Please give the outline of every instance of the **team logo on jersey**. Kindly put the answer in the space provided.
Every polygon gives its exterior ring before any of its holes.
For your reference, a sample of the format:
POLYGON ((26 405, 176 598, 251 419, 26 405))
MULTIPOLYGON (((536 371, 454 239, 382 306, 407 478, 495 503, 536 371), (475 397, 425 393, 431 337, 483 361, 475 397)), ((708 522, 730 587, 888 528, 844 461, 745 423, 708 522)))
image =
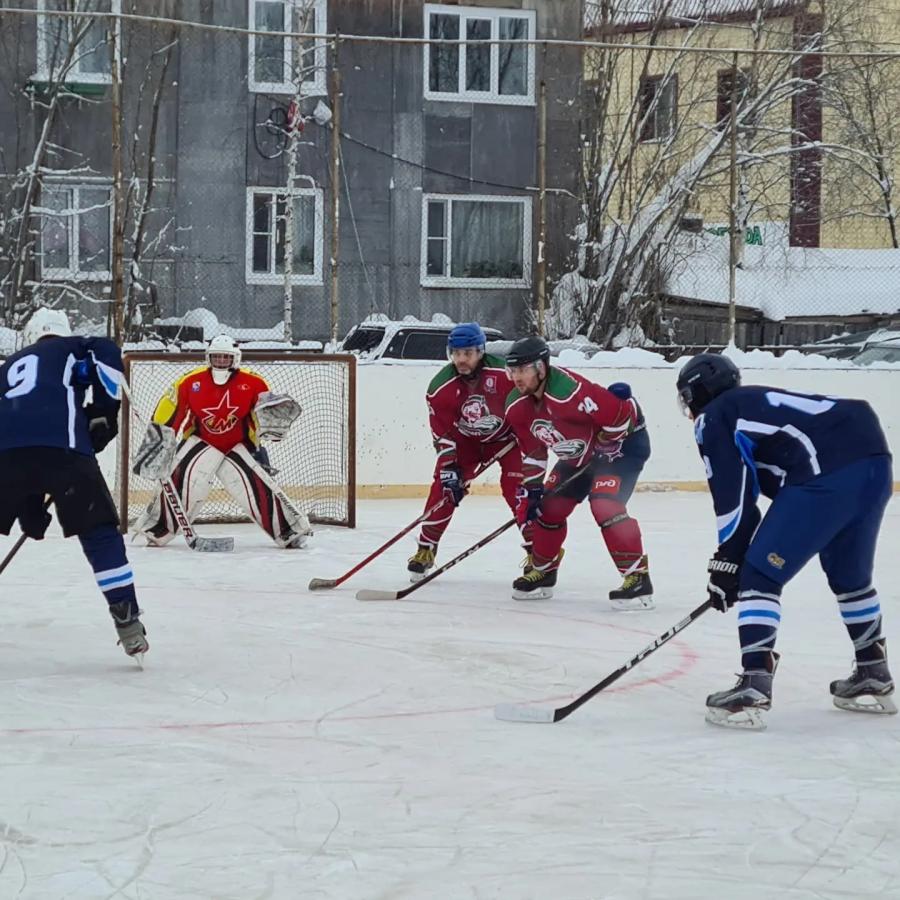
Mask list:
POLYGON ((191 391, 194 392, 200 392, 201 388, 199 381, 194 381, 191 385, 191 391))
POLYGON ((238 385, 238 389, 243 391, 247 391, 250 390, 250 385, 246 383, 243 382, 238 385))
POLYGON ((770 552, 767 556, 767 560, 770 565, 779 570, 783 569, 786 561, 775 552, 770 552))
POLYGON ((201 421, 204 428, 212 434, 223 434, 234 428, 238 421, 236 414, 238 407, 232 404, 227 389, 217 406, 201 409, 202 415, 201 421))
POLYGON ((491 414, 484 397, 480 395, 472 395, 463 402, 460 411, 460 419, 457 423, 460 431, 465 435, 472 437, 483 437, 493 434, 503 423, 501 417, 491 414))
POLYGON ((496 380, 494 376, 487 376, 484 381, 485 391, 492 393, 496 393, 496 380))
POLYGON ((586 442, 580 439, 567 440, 553 425, 551 421, 537 418, 532 424, 530 429, 532 434, 561 459, 579 458, 584 453, 587 447, 586 442))

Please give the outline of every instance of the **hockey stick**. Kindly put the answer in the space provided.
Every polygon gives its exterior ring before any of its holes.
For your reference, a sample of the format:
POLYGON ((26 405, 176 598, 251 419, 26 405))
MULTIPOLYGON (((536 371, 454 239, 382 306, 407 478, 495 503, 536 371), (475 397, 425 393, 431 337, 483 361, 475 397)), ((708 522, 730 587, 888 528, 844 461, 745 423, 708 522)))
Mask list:
MULTIPOLYGON (((398 591, 359 590, 355 599, 363 601, 382 601, 402 599, 464 560, 516 524, 518 520, 514 517, 478 541, 466 550, 409 587, 398 591)), ((575 471, 547 495, 555 494, 585 472, 583 467, 575 471)))
MULTIPOLYGON (((0 575, 6 569, 28 538, 26 534, 22 533, 0 564, 0 575)), ((44 511, 48 510, 52 503, 52 499, 49 495, 45 495, 43 506, 44 511)))
MULTIPOLYGON (((177 491, 170 476, 159 480, 166 501, 176 521, 180 527, 183 536, 190 549, 200 552, 228 552, 234 549, 234 537, 204 537, 196 534, 184 508, 177 491)), ((121 384, 122 389, 137 417, 146 429, 147 425, 140 412, 134 404, 128 384, 123 377, 121 384)))
MULTIPOLYGON (((339 578, 331 579, 313 578, 308 585, 308 590, 330 589, 338 586, 360 570, 434 513, 446 501, 443 496, 439 501, 427 509, 421 515, 339 578)), ((476 470, 467 484, 476 479, 493 464, 513 448, 515 442, 511 441, 476 470)))
POLYGON ((597 694, 612 684, 656 650, 675 636, 712 607, 712 600, 707 600, 692 611, 684 618, 620 667, 567 705, 555 709, 539 708, 526 705, 508 704, 496 704, 494 712, 497 719, 510 722, 553 723, 563 720, 597 694))

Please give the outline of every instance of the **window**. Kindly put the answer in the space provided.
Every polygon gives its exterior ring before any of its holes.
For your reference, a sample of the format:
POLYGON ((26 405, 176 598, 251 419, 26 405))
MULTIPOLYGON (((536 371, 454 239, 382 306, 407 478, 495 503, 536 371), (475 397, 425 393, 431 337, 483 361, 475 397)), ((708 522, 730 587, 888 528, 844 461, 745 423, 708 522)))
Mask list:
MULTIPOLYGON (((246 230, 246 282, 253 284, 280 284, 284 283, 287 191, 283 189, 261 188, 249 188, 247 194, 246 230)), ((294 233, 292 251, 292 284, 321 284, 323 280, 322 268, 323 220, 323 193, 316 189, 298 189, 293 192, 293 211, 294 233)))
MULTIPOLYGON (((327 93, 326 78, 326 44, 324 39, 299 39, 273 33, 249 35, 248 81, 250 91, 280 94, 296 94, 297 80, 301 80, 301 92, 306 95, 323 95, 327 93)), ((323 34, 326 30, 326 0, 249 0, 249 29, 260 32, 289 32, 311 34, 323 34)))
MULTIPOLYGON (((100 17, 92 19, 40 14, 72 8, 70 0, 38 0, 37 33, 37 79, 43 81, 62 79, 67 82, 106 84, 110 82, 111 57, 109 39, 109 19, 100 17)), ((101 13, 120 13, 122 0, 83 0, 76 9, 101 13)))
POLYGON ((531 199, 527 197, 505 197, 458 195, 424 195, 423 200, 423 225, 421 283, 425 286, 456 286, 489 288, 528 287, 531 279, 531 199))
POLYGON ((677 111, 677 76, 666 77, 662 76, 643 76, 640 85, 640 120, 641 124, 640 141, 662 140, 671 136, 675 132, 677 111))
POLYGON ((732 91, 735 91, 735 99, 738 110, 749 87, 749 76, 747 71, 743 69, 737 71, 736 81, 734 68, 720 70, 717 75, 716 127, 721 128, 729 124, 731 115, 732 91))
POLYGON ((42 184, 40 206, 33 211, 40 219, 40 263, 41 277, 48 280, 87 281, 109 281, 111 277, 111 207, 112 203, 111 188, 108 184, 79 184, 51 182, 42 184))
POLYGON ((525 105, 534 103, 535 58, 533 45, 519 44, 491 44, 490 41, 533 40, 535 36, 535 12, 424 4, 425 35, 432 40, 463 41, 458 45, 450 43, 426 44, 424 48, 425 99, 525 105))

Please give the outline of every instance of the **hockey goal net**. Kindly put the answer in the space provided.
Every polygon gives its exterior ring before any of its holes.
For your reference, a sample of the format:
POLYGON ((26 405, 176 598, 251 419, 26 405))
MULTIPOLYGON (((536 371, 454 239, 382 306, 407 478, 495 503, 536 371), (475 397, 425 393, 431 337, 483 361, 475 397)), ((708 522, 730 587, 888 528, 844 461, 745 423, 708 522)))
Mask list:
MULTIPOLYGON (((356 361, 352 355, 331 355, 283 351, 243 351, 241 366, 263 377, 273 392, 292 396, 303 410, 283 441, 265 443, 278 485, 313 522, 355 527, 355 427, 356 361)), ((132 524, 159 490, 159 484, 132 474, 133 460, 159 399, 177 379, 206 363, 203 353, 130 352, 124 356, 125 371, 133 402, 124 401, 116 473, 116 485, 121 521, 132 524)), ((217 484, 197 517, 196 522, 246 522, 244 513, 217 484)))

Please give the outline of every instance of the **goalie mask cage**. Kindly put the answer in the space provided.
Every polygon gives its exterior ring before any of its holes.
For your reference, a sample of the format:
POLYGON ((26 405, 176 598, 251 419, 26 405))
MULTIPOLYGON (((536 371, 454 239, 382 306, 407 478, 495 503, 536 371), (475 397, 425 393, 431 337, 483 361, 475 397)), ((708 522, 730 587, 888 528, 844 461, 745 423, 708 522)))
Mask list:
MULTIPOLYGON (((292 396, 303 410, 281 442, 264 442, 279 486, 313 522, 355 527, 355 442, 356 358, 351 355, 333 355, 285 351, 242 351, 241 367, 264 377, 272 392, 292 396)), ((204 353, 131 352, 124 356, 124 368, 132 396, 132 404, 124 397, 116 470, 116 486, 121 522, 132 524, 160 489, 157 483, 132 473, 133 460, 159 399, 177 379, 206 364, 204 353)), ((215 483, 206 503, 194 518, 195 523, 250 521, 219 484, 215 483)))

